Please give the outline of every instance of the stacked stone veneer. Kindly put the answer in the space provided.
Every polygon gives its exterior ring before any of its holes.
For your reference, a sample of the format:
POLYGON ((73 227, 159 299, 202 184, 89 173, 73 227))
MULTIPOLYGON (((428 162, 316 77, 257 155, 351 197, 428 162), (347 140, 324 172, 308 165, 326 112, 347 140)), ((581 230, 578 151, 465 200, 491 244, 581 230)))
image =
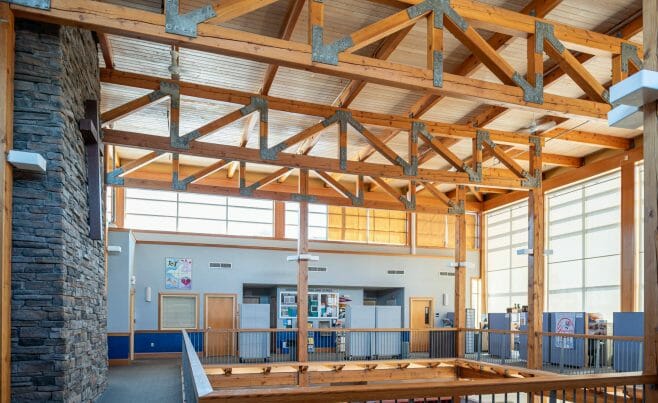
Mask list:
POLYGON ((103 242, 89 239, 86 160, 84 145, 77 122, 84 117, 84 100, 99 99, 100 91, 97 47, 90 31, 24 21, 16 21, 16 39, 14 149, 38 152, 47 160, 47 174, 15 172, 13 194, 12 311, 12 401, 94 401, 106 387, 107 360, 105 276, 103 242))

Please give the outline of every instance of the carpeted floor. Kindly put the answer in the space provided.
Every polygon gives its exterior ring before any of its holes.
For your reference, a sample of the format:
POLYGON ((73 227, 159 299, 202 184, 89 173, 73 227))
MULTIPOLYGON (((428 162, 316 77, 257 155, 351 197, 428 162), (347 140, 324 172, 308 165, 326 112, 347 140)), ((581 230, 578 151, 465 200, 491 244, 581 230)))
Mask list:
POLYGON ((149 402, 166 403, 175 403, 182 402, 182 397, 180 363, 180 359, 153 359, 149 360, 137 360, 128 366, 116 366, 109 369, 108 387, 97 403, 145 403, 149 402))

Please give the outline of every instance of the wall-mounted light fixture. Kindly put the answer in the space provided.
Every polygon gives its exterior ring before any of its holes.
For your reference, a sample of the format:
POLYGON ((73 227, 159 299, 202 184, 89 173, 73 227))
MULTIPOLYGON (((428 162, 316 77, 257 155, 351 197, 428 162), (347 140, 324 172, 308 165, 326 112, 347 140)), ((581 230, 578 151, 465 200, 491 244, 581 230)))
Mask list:
POLYGON ((151 302, 152 298, 152 290, 150 286, 147 286, 145 289, 145 301, 147 302, 151 302))
POLYGON ((122 251, 122 247, 117 245, 109 245, 108 244, 107 249, 108 254, 113 255, 117 255, 121 253, 122 251))
POLYGON ((41 154, 34 152, 30 152, 14 150, 10 150, 7 157, 7 161, 15 168, 19 170, 40 173, 45 173, 47 164, 45 159, 41 154))

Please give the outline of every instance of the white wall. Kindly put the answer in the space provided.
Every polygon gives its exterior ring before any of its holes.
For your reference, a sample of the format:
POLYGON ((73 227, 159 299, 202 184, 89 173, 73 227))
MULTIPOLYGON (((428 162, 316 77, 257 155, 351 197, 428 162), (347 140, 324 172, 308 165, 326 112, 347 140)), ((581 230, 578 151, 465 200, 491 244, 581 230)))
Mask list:
MULTIPOLYGON (((191 258, 193 263, 192 282, 192 292, 200 295, 200 326, 203 326, 203 293, 236 293, 241 303, 244 284, 259 284, 277 286, 296 285, 297 264, 293 262, 287 262, 286 257, 295 254, 295 241, 285 241, 244 239, 232 237, 204 236, 135 232, 137 241, 134 252, 134 270, 136 278, 136 308, 135 317, 137 330, 158 330, 158 292, 172 292, 164 288, 164 262, 167 257, 191 258), (231 270, 208 269, 209 262, 230 262, 233 266, 231 270), (152 302, 145 302, 145 290, 146 286, 152 287, 153 297, 152 302), (191 245, 184 242, 205 245, 191 245)), ((327 267, 327 272, 309 272, 309 285, 324 287, 375 287, 404 288, 405 305, 403 326, 408 326, 408 299, 413 296, 434 298, 436 311, 442 314, 453 311, 454 276, 439 276, 440 272, 455 272, 448 264, 453 261, 452 250, 419 251, 417 256, 410 256, 406 247, 384 247, 321 242, 311 244, 312 255, 319 255, 320 261, 312 265, 327 267), (405 275, 390 275, 386 272, 392 269, 404 269, 405 275), (442 296, 445 292, 448 296, 449 305, 442 306, 442 296), (328 248, 332 249, 340 253, 328 252, 328 248)), ((479 273, 479 252, 469 252, 468 261, 474 264, 468 271, 467 280, 479 273)), ((110 273, 115 264, 122 264, 117 260, 110 260, 110 273)), ((123 288, 116 290, 111 285, 110 294, 123 292, 123 288)), ((110 307, 110 317, 121 313, 110 307)), ((129 236, 119 232, 114 234, 112 239, 119 234, 124 237, 129 236)))

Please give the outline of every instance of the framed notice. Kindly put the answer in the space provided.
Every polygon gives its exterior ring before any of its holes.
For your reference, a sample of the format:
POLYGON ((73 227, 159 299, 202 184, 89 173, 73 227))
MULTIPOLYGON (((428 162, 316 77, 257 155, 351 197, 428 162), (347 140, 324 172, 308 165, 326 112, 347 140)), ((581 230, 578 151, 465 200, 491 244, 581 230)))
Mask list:
POLYGON ((192 272, 192 259, 188 258, 165 258, 165 289, 191 290, 192 272))
MULTIPOLYGON (((568 334, 574 335, 575 331, 575 313, 556 313, 555 333, 568 334)), ((555 347, 565 349, 574 349, 574 337, 559 337, 555 337, 555 347)))

